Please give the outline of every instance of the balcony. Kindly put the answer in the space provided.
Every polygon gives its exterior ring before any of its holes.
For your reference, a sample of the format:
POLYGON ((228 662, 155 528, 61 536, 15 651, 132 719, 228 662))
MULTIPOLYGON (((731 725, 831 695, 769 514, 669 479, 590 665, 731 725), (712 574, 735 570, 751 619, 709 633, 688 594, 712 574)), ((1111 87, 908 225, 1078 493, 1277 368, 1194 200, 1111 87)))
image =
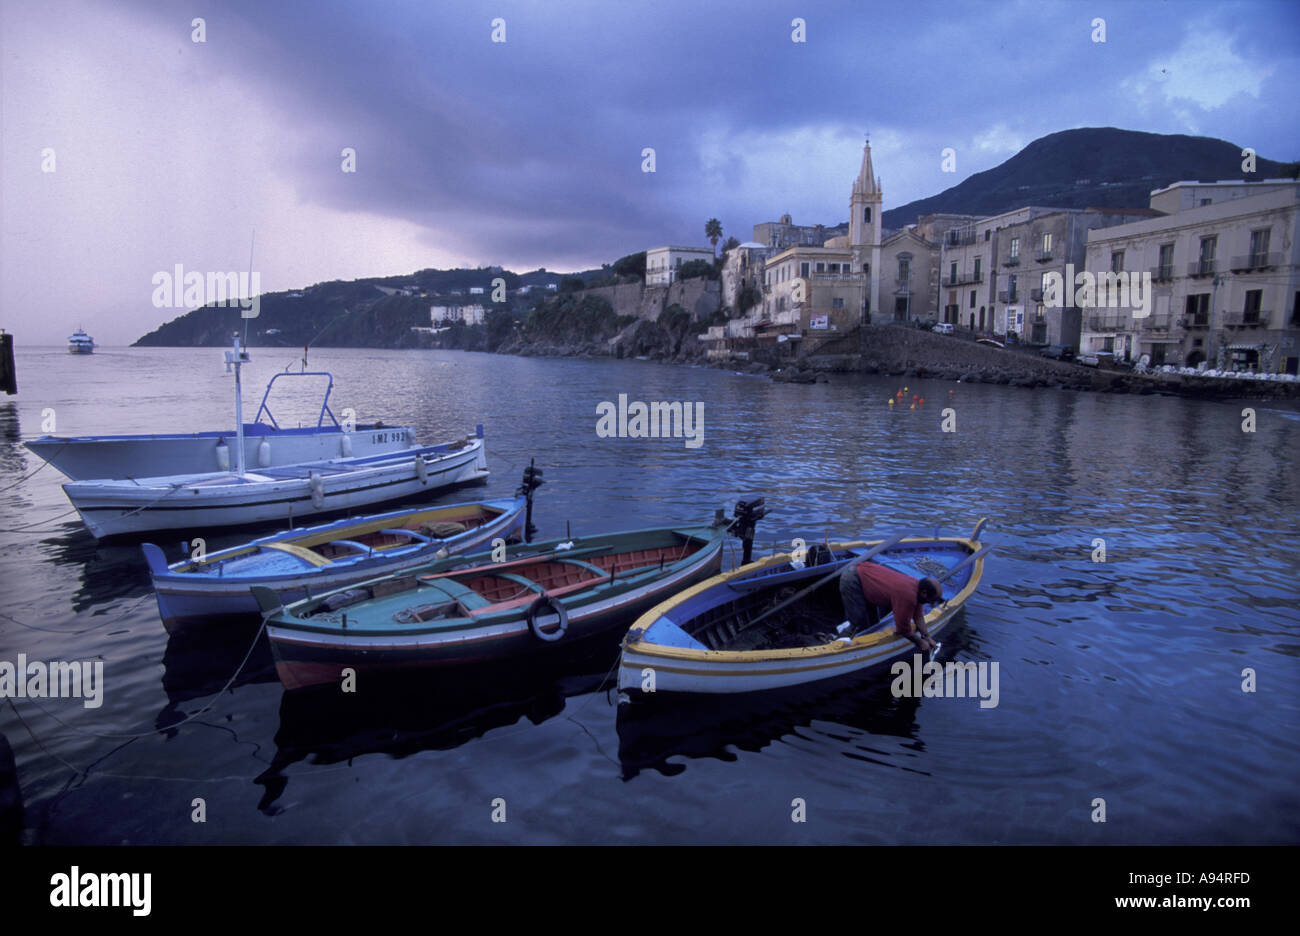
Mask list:
POLYGON ((1006 267, 1019 266, 1020 264, 1020 257, 1017 255, 1012 255, 1003 260, 1002 265, 1006 267))
POLYGON ((1041 288, 1032 288, 1029 294, 1031 302, 1043 302, 1044 290, 1041 288))
POLYGON ((1227 312, 1224 316, 1224 326, 1230 328, 1269 327, 1272 312, 1264 310, 1244 310, 1240 312, 1227 312))
POLYGON ((1035 251, 1035 258, 1039 263, 1051 261, 1053 259, 1056 248, 1043 248, 1035 251))
POLYGON ((1258 270, 1266 270, 1282 265, 1282 255, 1278 253, 1268 253, 1258 252, 1243 256, 1233 257, 1229 269, 1234 273, 1243 273, 1258 270))
POLYGON ((807 278, 814 282, 840 282, 861 281, 864 275, 851 273, 813 273, 807 278))
POLYGON ((909 286, 911 279, 910 275, 900 275, 895 278, 896 287, 903 288, 909 286))
POLYGON ((1126 315, 1106 314, 1108 315, 1093 315, 1086 317, 1087 330, 1094 332, 1117 332, 1132 328, 1132 319, 1126 315))
POLYGON ((1168 332, 1171 326, 1172 318, 1169 314, 1163 315, 1151 315, 1145 318, 1135 320, 1139 327, 1144 332, 1155 333, 1168 332))
POLYGON ((1205 277, 1214 275, 1216 268, 1216 261, 1212 258, 1199 260, 1188 265, 1188 276, 1193 277, 1205 277))
POLYGON ((968 245, 975 243, 976 239, 976 232, 971 228, 970 230, 951 230, 946 233, 944 240, 944 246, 953 247, 968 245))
POLYGON ((958 286, 970 284, 978 284, 984 282, 983 271, 976 271, 968 273, 959 273, 954 276, 950 276, 946 284, 949 286, 958 286))
POLYGON ((1155 267, 1151 271, 1151 275, 1153 282, 1159 283, 1164 282, 1172 282, 1173 278, 1173 269, 1172 265, 1163 265, 1155 267))
POLYGON ((1185 316, 1183 322, 1184 326, 1189 329, 1198 328, 1208 328, 1210 315, 1208 311, 1204 312, 1199 312, 1189 316, 1185 316))
POLYGON ((998 293, 998 301, 1007 304, 1013 304, 1019 301, 1020 292, 1012 290, 1013 291, 1002 291, 998 293))

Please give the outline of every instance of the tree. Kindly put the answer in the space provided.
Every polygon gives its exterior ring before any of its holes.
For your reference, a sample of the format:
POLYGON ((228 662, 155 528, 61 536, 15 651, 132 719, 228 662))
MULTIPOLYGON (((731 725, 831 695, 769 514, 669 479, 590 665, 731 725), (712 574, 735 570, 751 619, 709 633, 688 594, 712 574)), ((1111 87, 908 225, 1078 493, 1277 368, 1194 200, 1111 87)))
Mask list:
POLYGON ((646 267, 646 252, 642 251, 619 258, 613 265, 613 272, 618 276, 633 276, 644 279, 646 267))
POLYGON ((727 239, 723 246, 723 251, 724 255, 728 251, 740 246, 738 239, 733 236, 727 239))
POLYGON ((682 280, 703 276, 713 277, 714 273, 713 265, 708 261, 700 259, 695 259, 683 264, 677 271, 677 279, 682 280))
POLYGON ((718 242, 721 238, 723 233, 721 224, 719 220, 715 218, 711 218, 706 223, 705 228, 706 236, 710 241, 716 252, 716 247, 718 242))

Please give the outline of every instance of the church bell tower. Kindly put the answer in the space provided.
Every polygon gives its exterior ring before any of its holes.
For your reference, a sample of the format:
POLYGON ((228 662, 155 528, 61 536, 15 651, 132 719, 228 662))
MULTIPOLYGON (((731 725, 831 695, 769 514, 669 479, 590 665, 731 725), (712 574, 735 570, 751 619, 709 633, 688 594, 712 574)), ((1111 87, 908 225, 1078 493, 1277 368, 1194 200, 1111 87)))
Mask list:
POLYGON ((873 173, 870 144, 866 141, 859 175, 852 188, 850 215, 850 243, 853 273, 865 276, 864 311, 869 311, 879 320, 879 313, 889 313, 878 307, 881 294, 879 287, 880 273, 882 189, 879 180, 873 173))

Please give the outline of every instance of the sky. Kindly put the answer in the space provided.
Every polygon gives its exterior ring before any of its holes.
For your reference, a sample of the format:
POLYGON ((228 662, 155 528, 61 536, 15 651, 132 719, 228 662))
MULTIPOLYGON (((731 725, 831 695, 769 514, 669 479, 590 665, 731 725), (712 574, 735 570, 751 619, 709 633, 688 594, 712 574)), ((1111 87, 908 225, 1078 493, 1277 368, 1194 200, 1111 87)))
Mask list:
POLYGON ((156 303, 157 274, 176 270, 225 273, 248 270, 250 252, 264 292, 454 265, 573 271, 663 244, 705 244, 704 221, 717 216, 726 235, 749 241, 753 225, 790 213, 798 224, 843 222, 867 134, 888 209, 941 191, 1008 158, 1037 137, 1075 127, 1102 126, 1223 138, 1273 160, 1299 160, 1300 2, 1275 2, 954 2, 730 2, 513 0, 384 2, 6 0, 0 7, 0 325, 26 345, 60 344, 80 325, 104 345, 125 345, 185 310, 156 303), (943 149, 955 150, 956 172, 943 172, 943 149))

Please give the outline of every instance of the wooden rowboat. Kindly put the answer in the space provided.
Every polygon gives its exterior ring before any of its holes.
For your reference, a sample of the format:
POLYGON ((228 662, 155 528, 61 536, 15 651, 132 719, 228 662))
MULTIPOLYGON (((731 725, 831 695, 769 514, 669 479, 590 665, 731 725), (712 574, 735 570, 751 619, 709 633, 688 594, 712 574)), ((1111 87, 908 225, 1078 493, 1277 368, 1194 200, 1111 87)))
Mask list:
POLYGON ((522 497, 383 513, 282 532, 194 559, 168 564, 160 547, 150 543, 141 544, 149 565, 160 614, 169 631, 192 619, 234 615, 257 615, 259 608, 249 589, 255 585, 271 588, 281 602, 288 603, 381 576, 419 567, 446 554, 456 554, 485 549, 498 537, 508 540, 521 533, 526 499, 522 497))
POLYGON ((937 638, 976 589, 982 574, 985 551, 977 541, 983 520, 969 537, 903 537, 893 542, 859 541, 831 544, 808 552, 808 565, 789 554, 777 554, 714 577, 672 597, 639 617, 624 639, 619 671, 619 689, 631 701, 666 694, 727 694, 776 689, 867 671, 888 671, 890 662, 917 653, 914 643, 895 633, 892 616, 886 616, 876 628, 846 640, 836 630, 845 617, 835 571, 879 549, 871 560, 917 578, 950 576, 943 584, 943 603, 933 606, 926 615, 927 630, 937 638), (823 578, 828 579, 804 598, 774 614, 766 615, 778 604, 823 578))
POLYGON ((720 569, 725 522, 704 526, 666 527, 529 544, 503 562, 493 562, 490 553, 444 559, 413 572, 388 576, 284 607, 270 589, 252 589, 267 618, 267 632, 280 679, 288 690, 320 684, 340 684, 344 668, 352 668, 360 681, 367 673, 454 667, 527 658, 564 649, 624 626, 641 612, 720 569))

